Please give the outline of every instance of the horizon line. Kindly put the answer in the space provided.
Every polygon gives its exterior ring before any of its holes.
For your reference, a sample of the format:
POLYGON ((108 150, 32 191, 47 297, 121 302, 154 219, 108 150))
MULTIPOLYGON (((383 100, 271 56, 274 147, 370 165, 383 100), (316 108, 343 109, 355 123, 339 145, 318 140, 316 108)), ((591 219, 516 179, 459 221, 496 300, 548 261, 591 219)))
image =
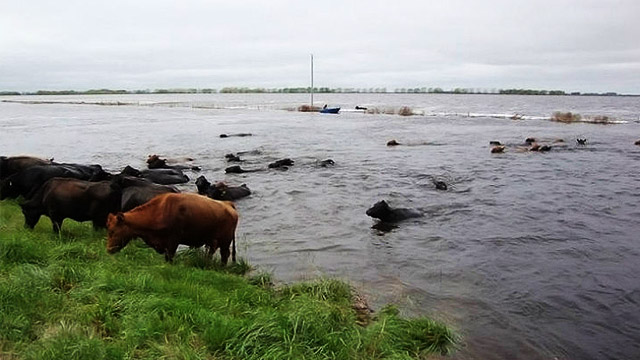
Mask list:
MULTIPOLYGON (((457 87, 446 90, 439 87, 406 87, 394 88, 391 92, 385 87, 322 87, 313 86, 313 92, 322 93, 369 93, 392 94, 457 94, 480 95, 484 94, 491 95, 554 95, 563 96, 574 95, 624 96, 640 96, 640 94, 628 94, 609 91, 605 92, 587 92, 573 91, 524 88, 465 88, 457 87)), ((156 94, 178 94, 183 93, 188 94, 235 93, 311 93, 311 87, 269 87, 226 86, 219 89, 213 88, 199 88, 185 87, 146 89, 135 89, 131 90, 123 89, 95 88, 84 90, 67 89, 63 90, 52 90, 40 89, 33 91, 0 90, 0 96, 39 95, 93 95, 156 94)))

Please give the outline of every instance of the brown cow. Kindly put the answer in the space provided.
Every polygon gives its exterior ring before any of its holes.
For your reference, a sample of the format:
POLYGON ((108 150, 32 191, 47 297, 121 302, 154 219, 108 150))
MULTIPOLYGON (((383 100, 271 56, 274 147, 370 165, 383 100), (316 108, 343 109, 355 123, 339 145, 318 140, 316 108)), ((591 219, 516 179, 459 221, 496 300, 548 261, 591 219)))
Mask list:
POLYGON ((238 215, 232 203, 214 200, 197 194, 187 193, 167 193, 156 196, 148 202, 125 213, 109 214, 107 221, 108 236, 107 251, 112 254, 122 249, 131 239, 139 237, 160 254, 165 254, 166 261, 172 261, 179 244, 195 247, 206 246, 211 256, 219 247, 222 263, 226 265, 229 256, 231 243, 233 243, 232 262, 236 262, 235 233, 238 220, 238 215))

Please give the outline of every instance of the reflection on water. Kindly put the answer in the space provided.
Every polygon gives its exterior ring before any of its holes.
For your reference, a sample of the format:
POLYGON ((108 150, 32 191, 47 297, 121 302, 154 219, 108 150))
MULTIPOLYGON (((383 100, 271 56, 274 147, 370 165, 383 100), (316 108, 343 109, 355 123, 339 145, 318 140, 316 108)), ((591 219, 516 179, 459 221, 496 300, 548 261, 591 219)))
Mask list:
POLYGON ((99 163, 114 172, 129 164, 142 169, 149 154, 193 157, 203 171, 187 173, 192 180, 182 188, 194 192, 196 176, 237 185, 247 183, 253 195, 236 203, 241 217, 237 236, 239 253, 283 282, 323 275, 344 277, 367 293, 375 305, 396 301, 407 314, 428 314, 449 322, 463 334, 466 342, 455 358, 500 359, 510 358, 631 359, 640 354, 640 286, 634 274, 640 270, 638 191, 640 148, 632 144, 640 137, 638 122, 640 106, 636 98, 418 95, 327 94, 319 101, 351 108, 360 105, 385 107, 410 106, 432 116, 371 115, 353 112, 331 115, 282 111, 308 101, 304 95, 178 95, 44 97, 44 101, 66 99, 68 104, 32 104, 0 103, 0 155, 33 154, 62 161, 99 163), (372 229, 376 222, 365 214, 366 209, 383 198, 394 206, 420 210, 425 216, 396 224, 389 232, 372 229), (543 120, 557 110, 609 116, 628 121, 619 125, 565 124, 543 120), (552 144, 552 151, 542 153, 519 150, 528 136, 551 142, 563 138, 563 145, 552 144), (264 169, 255 173, 225 174, 227 153, 242 154, 242 167, 264 169), (288 157, 296 162, 284 172, 266 168, 269 162, 288 157), (504 154, 490 154, 489 141, 498 140, 507 147, 504 154), (521 120, 464 114, 515 114, 530 116, 521 120), (219 138, 223 133, 253 133, 250 137, 219 138), (131 105, 95 106, 86 102, 123 102, 131 105), (324 159, 334 159, 333 167, 317 166, 324 159), (433 180, 447 183, 447 191, 437 189, 433 180), (391 138, 405 145, 386 147, 391 138), (587 138, 586 145, 577 144, 576 138, 587 138))

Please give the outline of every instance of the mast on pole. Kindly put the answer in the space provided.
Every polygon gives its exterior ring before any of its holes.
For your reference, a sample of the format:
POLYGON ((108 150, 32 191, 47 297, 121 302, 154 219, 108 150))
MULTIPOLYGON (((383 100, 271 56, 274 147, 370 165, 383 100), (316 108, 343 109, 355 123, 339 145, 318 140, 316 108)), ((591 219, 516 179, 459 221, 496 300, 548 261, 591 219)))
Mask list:
POLYGON ((311 87, 310 91, 311 95, 311 107, 313 110, 314 98, 313 100, 314 89, 313 66, 313 54, 310 54, 311 62, 311 87))

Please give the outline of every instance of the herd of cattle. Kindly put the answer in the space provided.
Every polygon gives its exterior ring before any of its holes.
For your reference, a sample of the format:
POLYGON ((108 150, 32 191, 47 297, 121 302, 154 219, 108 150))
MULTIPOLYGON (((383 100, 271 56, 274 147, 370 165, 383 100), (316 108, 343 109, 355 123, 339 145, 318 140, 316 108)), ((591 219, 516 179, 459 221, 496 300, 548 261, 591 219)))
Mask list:
POLYGON ((69 163, 58 163, 51 160, 28 156, 0 157, 0 200, 22 197, 20 203, 27 227, 34 228, 43 214, 51 219, 54 232, 59 232, 65 218, 81 221, 92 221, 94 228, 108 228, 107 250, 112 253, 121 249, 133 238, 139 237, 170 261, 173 257, 179 244, 191 246, 206 246, 210 254, 220 248, 222 262, 226 263, 230 252, 229 247, 233 243, 232 261, 235 261, 235 234, 238 218, 234 205, 226 200, 235 200, 251 193, 247 186, 231 187, 221 182, 212 184, 202 175, 196 181, 199 194, 182 193, 173 185, 188 182, 188 177, 181 171, 185 169, 198 170, 198 168, 184 165, 168 165, 166 160, 152 154, 147 161, 148 169, 141 171, 128 166, 118 174, 107 173, 100 165, 89 165, 69 163))
MULTIPOLYGON (((222 182, 212 184, 202 175, 195 182, 199 193, 182 193, 174 185, 190 181, 182 170, 197 170, 201 168, 184 164, 193 160, 188 158, 183 159, 182 164, 170 165, 166 159, 151 154, 147 161, 148 169, 139 170, 127 165, 119 174, 108 173, 99 165, 88 165, 69 163, 58 163, 50 160, 27 156, 0 157, 0 200, 11 198, 21 198, 20 204, 25 220, 25 226, 33 229, 43 214, 51 219, 54 232, 58 233, 65 218, 80 221, 92 221, 94 228, 108 228, 107 252, 114 253, 123 248, 131 239, 139 237, 158 252, 165 255, 166 261, 171 261, 179 244, 195 247, 206 246, 210 255, 220 248, 221 260, 225 265, 230 254, 235 263, 235 232, 238 220, 238 215, 232 201, 252 194, 247 185, 229 186, 222 182)), ((374 228, 386 230, 387 224, 423 215, 411 209, 392 208, 384 201, 380 201, 366 211, 367 215, 380 221, 374 228)), ((293 160, 286 158, 271 163, 267 168, 285 170, 294 164, 293 160)), ((261 171, 265 169, 245 170, 236 165, 227 168, 226 173, 235 173, 261 171)), ((334 166, 334 160, 328 159, 316 163, 321 167, 334 166)), ((433 180, 437 190, 448 190, 445 182, 433 180)), ((227 162, 242 161, 238 155, 226 154, 227 162)))

